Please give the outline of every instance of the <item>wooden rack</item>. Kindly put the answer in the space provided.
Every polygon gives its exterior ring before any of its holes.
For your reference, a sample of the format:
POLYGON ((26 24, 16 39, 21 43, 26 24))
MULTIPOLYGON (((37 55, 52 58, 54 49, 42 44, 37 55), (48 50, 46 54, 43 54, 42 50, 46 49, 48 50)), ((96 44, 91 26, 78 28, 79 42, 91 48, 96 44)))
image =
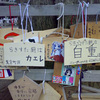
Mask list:
MULTIPOLYGON (((32 5, 34 6, 29 6, 29 12, 30 16, 58 16, 59 15, 60 7, 57 5, 32 5)), ((77 4, 71 5, 73 4, 67 4, 69 5, 65 5, 65 10, 64 15, 77 15, 78 4, 77 6, 77 4)), ((96 15, 99 11, 100 13, 100 4, 90 4, 88 10, 88 15, 96 15)), ((0 6, 0 13, 1 11, 0 16, 9 16, 9 6, 0 6)), ((12 6, 11 9, 11 15, 14 16, 20 16, 20 13, 19 6, 12 6)), ((25 7, 24 4, 22 7, 22 12, 25 7)))
MULTIPOLYGON (((29 6, 29 12, 30 16, 58 16, 59 14, 60 9, 58 5, 34 5, 32 6, 33 5, 29 6)), ((100 82, 100 70, 92 70, 84 72, 84 78, 81 80, 84 82, 100 82)), ((38 81, 43 81, 44 77, 44 75, 45 69, 30 69, 30 72, 26 71, 26 73, 25 74, 33 80, 37 81, 40 80, 38 81)), ((76 4, 73 5, 69 4, 67 5, 65 5, 65 12, 64 14, 65 16, 70 15, 77 15, 77 13, 78 5, 76 4)), ((100 13, 100 4, 90 4, 88 10, 88 15, 96 15, 99 11, 100 13)), ((9 6, 0 6, 0 17, 5 16, 9 16, 9 6)), ((12 16, 20 16, 19 7, 20 6, 12 6, 11 9, 12 16)), ((53 70, 54 69, 46 69, 46 81, 50 81, 52 80, 53 70)), ((23 76, 24 71, 22 70, 15 70, 15 80, 16 80, 23 76)), ((23 4, 22 9, 23 11, 25 7, 25 6, 23 4)))

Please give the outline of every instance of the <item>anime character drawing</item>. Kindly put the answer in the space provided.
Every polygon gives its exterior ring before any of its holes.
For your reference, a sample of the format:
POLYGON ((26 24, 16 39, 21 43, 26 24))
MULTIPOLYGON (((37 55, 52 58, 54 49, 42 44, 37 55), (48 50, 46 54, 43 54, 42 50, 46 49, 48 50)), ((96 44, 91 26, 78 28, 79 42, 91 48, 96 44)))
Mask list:
POLYGON ((72 74, 73 74, 73 72, 72 67, 68 66, 64 66, 63 77, 62 75, 63 79, 62 77, 63 81, 63 84, 72 85, 73 85, 73 82, 74 78, 72 74))
POLYGON ((64 62, 64 42, 59 43, 59 42, 56 41, 52 43, 52 52, 50 58, 51 59, 52 59, 59 62, 64 62))
POLYGON ((72 72, 72 69, 70 68, 66 68, 64 75, 69 76, 71 76, 72 72))

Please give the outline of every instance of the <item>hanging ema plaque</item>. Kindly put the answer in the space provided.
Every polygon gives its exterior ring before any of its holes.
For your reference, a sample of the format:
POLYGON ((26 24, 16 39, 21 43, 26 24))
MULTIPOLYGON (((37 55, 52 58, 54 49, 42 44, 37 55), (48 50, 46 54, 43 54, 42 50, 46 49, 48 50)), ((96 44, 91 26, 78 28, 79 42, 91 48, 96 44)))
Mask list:
POLYGON ((73 65, 82 64, 95 63, 99 63, 100 61, 100 40, 98 39, 80 38, 82 39, 78 39, 65 42, 65 46, 64 53, 65 54, 64 57, 64 65, 73 65))
POLYGON ((8 88, 13 99, 14 100, 39 100, 40 94, 41 96, 42 89, 39 85, 26 76, 25 76, 21 78, 8 86, 8 88))
POLYGON ((33 43, 35 44, 31 43, 24 43, 26 44, 22 43, 8 43, 4 44, 4 65, 9 66, 44 66, 44 46, 45 45, 41 44, 33 43))
POLYGON ((4 50, 3 52, 3 48, 4 47, 0 46, 0 66, 4 65, 3 64, 3 62, 4 56, 3 58, 4 55, 3 54, 4 50))

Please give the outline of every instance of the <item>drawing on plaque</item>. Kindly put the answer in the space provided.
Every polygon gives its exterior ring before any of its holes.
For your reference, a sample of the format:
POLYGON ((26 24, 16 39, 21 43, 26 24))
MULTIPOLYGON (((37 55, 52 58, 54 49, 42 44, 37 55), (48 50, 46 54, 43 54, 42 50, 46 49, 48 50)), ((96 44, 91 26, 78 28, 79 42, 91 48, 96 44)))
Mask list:
POLYGON ((52 52, 50 58, 50 59, 60 62, 64 62, 64 41, 63 41, 60 43, 56 41, 52 43, 52 52))
POLYGON ((82 65, 78 65, 76 72, 76 75, 80 75, 81 71, 82 65))
POLYGON ((32 37, 28 39, 27 38, 25 42, 38 43, 40 41, 42 44, 43 38, 44 37, 39 38, 38 36, 33 36, 35 37, 32 37), (39 40, 39 39, 40 39, 41 40, 39 40))
POLYGON ((62 84, 74 85, 74 80, 76 76, 76 67, 68 66, 62 66, 62 70, 61 74, 62 78, 62 84))
POLYGON ((60 83, 60 84, 74 86, 75 85, 76 75, 80 75, 81 71, 81 69, 82 65, 78 65, 73 67, 74 66, 67 65, 69 66, 64 66, 64 64, 62 64, 61 75, 60 76, 54 75, 53 74, 52 82, 55 83, 60 83))

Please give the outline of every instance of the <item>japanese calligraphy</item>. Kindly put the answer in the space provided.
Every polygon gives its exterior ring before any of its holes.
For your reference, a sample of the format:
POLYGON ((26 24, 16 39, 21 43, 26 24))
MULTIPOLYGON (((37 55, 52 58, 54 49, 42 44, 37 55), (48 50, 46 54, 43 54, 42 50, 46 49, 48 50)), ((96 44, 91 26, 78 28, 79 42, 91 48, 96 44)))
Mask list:
POLYGON ((74 58, 81 58, 82 54, 82 48, 77 48, 77 45, 74 49, 74 58))
POLYGON ((4 63, 6 66, 10 66, 8 65, 13 66, 44 66, 44 61, 45 63, 44 56, 45 58, 44 50, 44 46, 43 44, 39 44, 35 43, 36 44, 28 43, 24 43, 26 44, 20 43, 8 43, 4 45, 4 63))
POLYGON ((93 44, 88 47, 87 48, 89 52, 89 56, 88 57, 98 57, 96 56, 95 56, 96 50, 97 47, 92 46, 95 44, 93 44))
POLYGON ((65 53, 64 57, 65 56, 64 62, 66 62, 63 64, 68 65, 82 64, 93 63, 99 63, 100 61, 100 40, 98 39, 83 38, 79 39, 78 39, 65 42, 65 48, 64 52, 65 50, 64 55, 65 53))
POLYGON ((42 89, 39 85, 27 77, 25 76, 21 78, 8 86, 8 88, 12 96, 13 100, 39 100, 40 94, 41 96, 42 89))

